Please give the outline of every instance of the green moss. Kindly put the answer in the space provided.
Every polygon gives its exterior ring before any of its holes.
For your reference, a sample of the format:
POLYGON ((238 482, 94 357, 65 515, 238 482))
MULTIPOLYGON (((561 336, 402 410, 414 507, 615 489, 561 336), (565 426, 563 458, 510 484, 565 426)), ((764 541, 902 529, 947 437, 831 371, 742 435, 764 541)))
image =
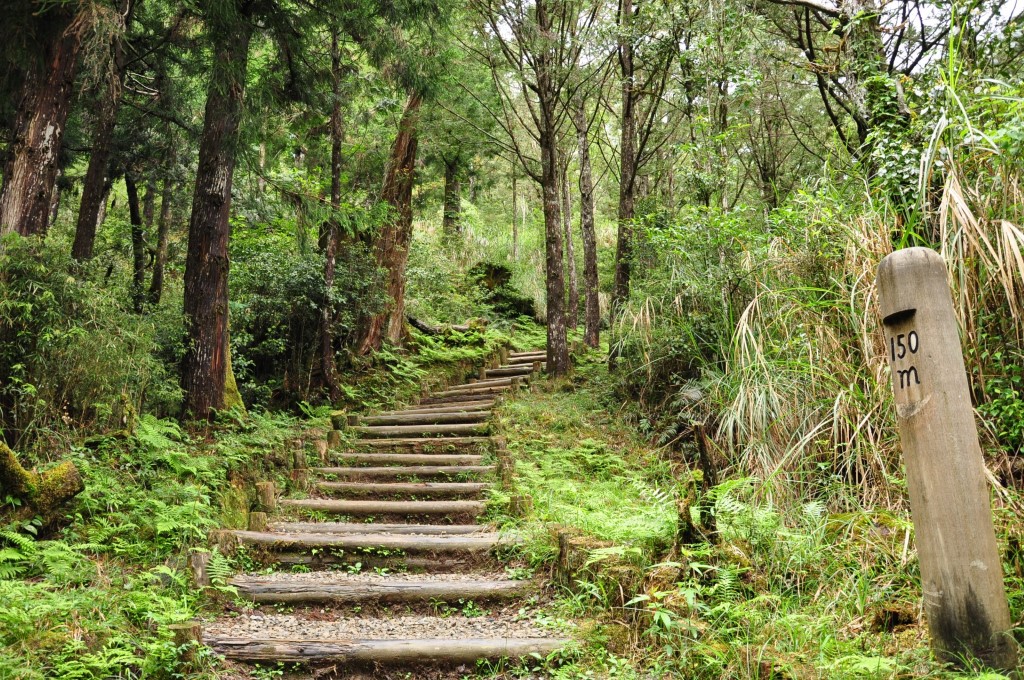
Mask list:
POLYGON ((26 498, 35 494, 39 482, 38 475, 23 468, 13 451, 0 441, 0 492, 20 498, 26 498))
POLYGON ((235 408, 246 413, 246 408, 239 391, 235 377, 232 368, 231 361, 230 350, 226 354, 224 401, 224 409, 229 410, 235 408))
POLYGON ((238 485, 232 485, 221 494, 220 524, 225 528, 238 529, 246 529, 248 525, 249 498, 245 489, 238 485))

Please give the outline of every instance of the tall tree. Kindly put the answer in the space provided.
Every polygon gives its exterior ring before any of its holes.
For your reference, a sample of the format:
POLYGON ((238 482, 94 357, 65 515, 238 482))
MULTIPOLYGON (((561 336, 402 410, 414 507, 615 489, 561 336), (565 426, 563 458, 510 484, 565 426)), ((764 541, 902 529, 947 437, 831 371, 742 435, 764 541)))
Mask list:
POLYGON ((74 259, 85 260, 91 259, 102 206, 109 192, 109 176, 114 130, 121 101, 126 60, 125 35, 130 24, 135 4, 132 0, 123 0, 117 16, 123 23, 119 30, 112 34, 110 40, 111 65, 106 83, 106 91, 99 99, 88 164, 83 186, 72 253, 74 259))
POLYGON ((35 49, 22 72, 10 145, 3 171, 3 184, 0 190, 0 236, 13 232, 25 235, 43 236, 47 232, 54 188, 59 170, 59 159, 67 118, 74 92, 74 77, 84 35, 89 29, 89 12, 75 2, 38 4, 21 1, 5 18, 26 31, 35 49))
POLYGON ((404 331, 405 313, 405 270, 412 233, 412 191, 415 180, 415 167, 418 142, 418 117, 423 98, 417 91, 408 96, 388 162, 380 198, 392 208, 391 215, 374 241, 373 250, 376 263, 386 271, 386 288, 393 302, 388 310, 364 320, 357 348, 361 354, 381 348, 384 338, 398 344, 404 331))
POLYGON ((206 15, 207 27, 213 55, 192 205, 184 282, 184 308, 187 339, 182 368, 182 385, 185 396, 185 412, 193 417, 207 418, 213 409, 224 409, 228 345, 228 290, 231 189, 241 120, 250 42, 253 30, 253 4, 243 0, 228 0, 206 15))
MULTIPOLYGON (((321 312, 321 343, 320 354, 323 379, 332 403, 337 401, 341 395, 336 374, 334 340, 334 309, 333 292, 335 280, 339 233, 336 214, 341 204, 342 143, 343 139, 342 100, 342 59, 338 27, 331 27, 331 103, 330 126, 331 147, 330 164, 331 169, 330 198, 332 214, 325 224, 325 235, 323 247, 324 263, 324 300, 321 312)), ((261 146, 261 164, 265 154, 265 146, 261 146)))
POLYGON ((587 116, 582 98, 578 96, 574 102, 573 121, 577 135, 579 166, 580 216, 584 255, 584 284, 585 314, 584 343, 593 348, 599 347, 600 323, 599 279, 598 275, 596 234, 594 216, 594 191, 590 153, 590 142, 589 138, 590 120, 587 116))
POLYGON ((569 171, 571 154, 563 150, 562 154, 560 185, 561 190, 563 231, 565 242, 565 254, 568 278, 568 297, 567 324, 570 329, 575 329, 578 324, 579 302, 579 290, 572 224, 572 202, 569 178, 569 171))
POLYGON ((581 54, 588 47, 600 8, 599 3, 569 0, 538 0, 531 5, 520 2, 494 3, 487 0, 475 0, 472 6, 486 27, 483 47, 475 50, 481 61, 490 67, 493 81, 500 96, 501 110, 492 112, 496 122, 503 128, 506 139, 502 144, 541 189, 545 231, 546 299, 547 303, 547 369, 549 374, 560 377, 570 369, 567 339, 565 270, 559 184, 558 142, 567 116, 564 102, 570 100, 582 85, 576 74, 581 54), (518 130, 525 130, 537 147, 537 156, 519 140, 518 130))
POLYGON ((676 60, 680 30, 679 23, 672 10, 661 3, 627 0, 620 0, 617 15, 617 53, 621 94, 620 105, 619 186, 614 284, 611 307, 612 321, 616 318, 618 310, 629 295, 633 252, 635 205, 639 176, 643 168, 657 153, 670 136, 655 134, 662 121, 666 106, 664 97, 676 60))

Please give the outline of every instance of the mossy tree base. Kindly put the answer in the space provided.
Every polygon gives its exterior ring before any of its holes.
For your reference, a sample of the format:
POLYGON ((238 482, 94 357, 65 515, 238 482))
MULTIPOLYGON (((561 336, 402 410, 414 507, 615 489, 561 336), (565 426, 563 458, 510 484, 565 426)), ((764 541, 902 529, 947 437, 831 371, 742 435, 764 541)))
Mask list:
POLYGON ((40 516, 45 524, 49 524, 57 518, 59 509, 68 501, 84 490, 84 483, 76 466, 70 462, 65 462, 41 474, 25 469, 18 461, 13 451, 4 444, 0 442, 0 494, 14 497, 21 500, 24 504, 14 512, 20 518, 40 516))

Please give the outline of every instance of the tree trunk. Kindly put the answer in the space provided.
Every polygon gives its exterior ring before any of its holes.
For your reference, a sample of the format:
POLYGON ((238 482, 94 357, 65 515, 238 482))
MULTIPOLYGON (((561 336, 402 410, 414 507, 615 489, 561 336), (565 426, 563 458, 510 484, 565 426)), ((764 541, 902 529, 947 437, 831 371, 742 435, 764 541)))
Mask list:
POLYGON ((152 177, 148 177, 146 183, 146 191, 143 197, 142 204, 142 222, 144 227, 147 231, 151 230, 155 216, 156 196, 157 190, 155 181, 152 177))
MULTIPOLYGON (((93 255, 95 236, 103 220, 106 200, 110 190, 109 171, 113 134, 120 106, 125 65, 124 39, 119 35, 113 39, 113 76, 108 82, 108 91, 105 100, 101 101, 93 133, 92 145, 80 203, 72 252, 72 256, 79 261, 91 259, 93 255)), ((122 4, 123 15, 130 16, 132 3, 126 2, 122 4)))
MULTIPOLYGON (((619 17, 620 31, 618 50, 622 93, 621 100, 620 171, 617 235, 615 262, 615 276, 610 315, 613 327, 621 307, 629 297, 631 268, 636 167, 636 131, 635 108, 636 98, 633 88, 635 72, 633 39, 630 33, 632 23, 633 7, 632 0, 621 0, 619 17)), ((610 347, 609 366, 614 369, 617 352, 614 346, 610 347)))
POLYGON ((209 86, 189 228, 189 238, 184 281, 184 308, 187 338, 182 373, 185 414, 198 418, 209 418, 212 410, 224 408, 227 358, 228 290, 231 189, 240 119, 242 115, 245 78, 252 27, 248 17, 216 17, 211 28, 211 40, 215 51, 209 86))
MULTIPOLYGON (((330 401, 334 403, 340 399, 341 394, 336 375, 333 325, 334 321, 333 298, 332 292, 335 284, 337 251, 339 236, 335 217, 333 214, 328 221, 324 249, 324 285, 325 295, 321 313, 321 371, 330 401)), ((330 121, 331 126, 331 202, 332 210, 339 210, 341 201, 341 158, 343 129, 342 124, 341 99, 341 57, 339 45, 338 31, 335 27, 332 32, 331 54, 332 62, 332 105, 330 121)))
POLYGON ((18 103, 3 175, 4 183, 0 191, 0 236, 13 232, 26 236, 45 236, 67 116, 74 91, 74 75, 84 27, 80 26, 72 13, 55 9, 40 21, 45 21, 48 41, 43 48, 41 64, 27 70, 18 103))
MULTIPOLYGON (((569 368, 569 359, 566 332, 564 267, 559 202, 557 148, 558 140, 556 115, 557 95, 551 71, 556 61, 553 46, 547 45, 537 57, 537 90, 540 112, 539 136, 541 155, 541 177, 546 244, 547 350, 547 371, 550 376, 557 377, 567 375, 569 368)), ((552 19, 547 10, 546 3, 539 0, 535 6, 537 25, 541 35, 547 35, 552 29, 552 19)))
POLYGON ((92 136, 92 151, 89 155, 89 166, 85 173, 85 180, 82 186, 82 199, 78 209, 78 223, 75 229, 75 243, 70 254, 77 260, 87 260, 92 258, 92 251, 96 238, 96 231, 99 227, 101 209, 110 191, 108 174, 111 158, 111 151, 120 100, 120 88, 112 88, 113 101, 106 101, 100 108, 92 136))
POLYGON ((512 257, 513 261, 518 261, 519 257, 519 240, 518 217, 518 201, 517 180, 514 163, 513 165, 511 180, 512 184, 511 188, 512 192, 512 257))
MULTIPOLYGON (((169 176, 164 181, 161 199, 160 215, 158 221, 157 245, 153 265, 153 269, 148 296, 150 304, 155 305, 159 304, 162 296, 164 277, 164 269, 167 261, 169 232, 172 215, 172 208, 174 188, 173 181, 169 176)), ((174 163, 173 157, 168 165, 173 167, 174 163)))
POLYGON ((579 101, 573 112, 573 121, 577 131, 580 172, 580 209, 584 256, 585 320, 584 344, 596 348, 599 344, 600 322, 599 283, 598 275, 596 237, 594 218, 594 192, 589 147, 589 124, 582 103, 579 101))
POLYGON ((461 167, 457 159, 452 161, 445 161, 445 174, 443 220, 443 235, 447 238, 453 238, 459 236, 462 230, 461 223, 461 190, 460 175, 461 167))
POLYGON ((395 343, 400 342, 404 328, 405 312, 405 272, 412 229, 412 191, 415 179, 414 171, 418 140, 418 111, 422 102, 422 96, 414 92, 408 97, 387 167, 381 197, 392 209, 392 217, 382 229, 374 244, 374 255, 377 265, 386 271, 386 289, 393 302, 389 311, 368 318, 364 321, 357 350, 361 355, 379 349, 386 338, 395 343))
POLYGON ((576 265, 574 243, 572 231, 572 205, 568 178, 569 158, 567 154, 565 161, 561 169, 561 176, 562 218, 565 243, 565 255, 569 281, 568 304, 567 324, 570 329, 575 329, 578 324, 579 300, 579 288, 576 265))
POLYGON ((124 178, 129 207, 133 260, 133 277, 131 287, 131 297, 134 311, 139 314, 143 311, 144 298, 145 256, 145 239, 143 217, 140 207, 138 188, 131 170, 126 167, 124 178))

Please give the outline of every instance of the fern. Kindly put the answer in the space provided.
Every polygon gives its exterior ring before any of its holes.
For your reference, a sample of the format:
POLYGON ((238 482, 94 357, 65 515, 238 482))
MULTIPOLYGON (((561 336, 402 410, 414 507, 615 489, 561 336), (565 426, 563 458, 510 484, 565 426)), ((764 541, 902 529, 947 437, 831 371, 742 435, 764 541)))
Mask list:
POLYGON ((23 575, 28 571, 30 562, 36 557, 37 547, 34 541, 28 537, 9 530, 0 530, 0 543, 6 543, 8 547, 0 547, 0 579, 11 579, 23 575))

